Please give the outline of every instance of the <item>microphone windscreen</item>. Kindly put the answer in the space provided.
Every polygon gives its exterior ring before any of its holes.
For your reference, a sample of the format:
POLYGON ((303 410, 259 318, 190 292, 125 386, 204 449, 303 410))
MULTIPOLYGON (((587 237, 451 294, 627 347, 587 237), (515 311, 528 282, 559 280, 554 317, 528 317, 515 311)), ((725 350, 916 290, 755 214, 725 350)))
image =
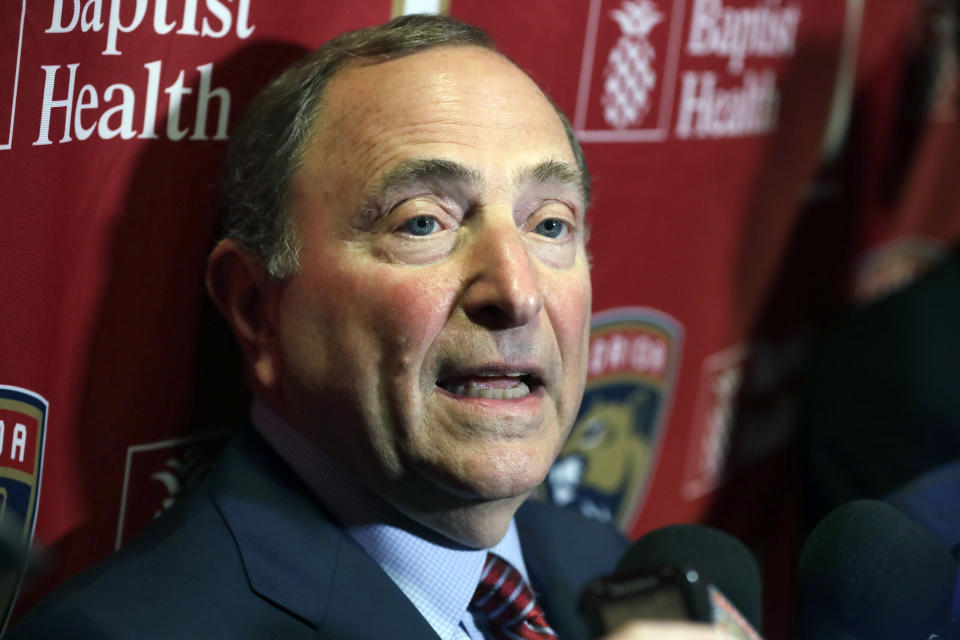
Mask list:
POLYGON ((957 565, 944 545, 934 535, 887 504, 871 500, 858 500, 839 507, 826 516, 813 530, 800 554, 799 572, 808 637, 827 637, 827 629, 858 638, 902 640, 920 638, 946 620, 957 574, 957 565))
POLYGON ((649 569, 659 565, 694 568, 708 582, 712 583, 738 610, 756 630, 762 628, 762 583, 759 570, 754 556, 740 541, 725 533, 705 526, 681 524, 668 526, 652 531, 631 544, 617 566, 617 571, 622 572, 649 569))

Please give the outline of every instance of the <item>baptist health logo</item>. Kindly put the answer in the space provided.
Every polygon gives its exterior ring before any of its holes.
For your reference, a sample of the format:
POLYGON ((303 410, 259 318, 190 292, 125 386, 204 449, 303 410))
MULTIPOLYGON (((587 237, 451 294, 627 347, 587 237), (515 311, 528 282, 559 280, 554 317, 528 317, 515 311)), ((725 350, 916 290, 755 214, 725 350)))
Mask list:
POLYGON ((574 121, 578 135, 585 142, 623 142, 662 141, 671 136, 680 139, 729 138, 768 134, 777 128, 780 97, 773 60, 793 56, 801 14, 800 9, 784 0, 756 0, 749 6, 742 0, 693 0, 689 19, 686 14, 688 0, 623 0, 616 6, 606 0, 591 0, 588 18, 574 121))
POLYGON ((180 11, 163 0, 136 0, 122 4, 123 0, 54 0, 29 2, 21 0, 14 49, 13 24, 0 24, 0 88, 12 87, 10 101, 0 104, 0 127, 9 122, 5 132, 0 129, 0 150, 12 149, 19 91, 24 78, 42 73, 41 107, 32 143, 33 147, 84 141, 90 139, 119 139, 226 140, 231 100, 229 88, 215 84, 213 61, 187 69, 164 69, 164 59, 116 65, 107 62, 124 56, 124 48, 144 36, 178 39, 248 39, 256 28, 250 21, 251 0, 203 0, 187 0, 180 11), (101 47, 102 63, 92 70, 99 85, 85 81, 92 66, 81 66, 78 39, 84 39, 83 47, 101 47), (68 57, 55 64, 35 64, 32 60, 39 56, 68 57), (181 122, 181 113, 189 105, 195 109, 194 122, 181 122), (109 78, 115 70, 126 82, 110 82, 109 78), (158 131, 159 118, 166 116, 166 126, 158 131), (24 52, 24 41, 32 45, 33 51, 24 52), (174 75, 176 79, 163 86, 174 75))

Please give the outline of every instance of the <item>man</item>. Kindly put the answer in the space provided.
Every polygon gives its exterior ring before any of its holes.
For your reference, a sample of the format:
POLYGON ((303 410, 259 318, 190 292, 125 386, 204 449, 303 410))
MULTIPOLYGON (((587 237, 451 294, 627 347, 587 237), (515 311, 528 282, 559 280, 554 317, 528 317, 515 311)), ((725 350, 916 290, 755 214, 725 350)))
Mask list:
MULTIPOLYGON (((578 592, 589 578, 611 571, 624 545, 617 533, 571 514, 523 502, 542 481, 574 421, 585 381, 591 292, 585 222, 590 183, 580 150, 565 120, 529 78, 490 46, 482 31, 446 18, 416 16, 336 38, 280 77, 258 97, 233 139, 225 180, 226 208, 222 239, 210 254, 207 287, 243 347, 255 400, 251 422, 200 492, 128 548, 36 610, 13 637, 152 638, 416 638, 587 637, 575 608, 578 592)), ((641 626, 625 638, 661 632, 641 626)))

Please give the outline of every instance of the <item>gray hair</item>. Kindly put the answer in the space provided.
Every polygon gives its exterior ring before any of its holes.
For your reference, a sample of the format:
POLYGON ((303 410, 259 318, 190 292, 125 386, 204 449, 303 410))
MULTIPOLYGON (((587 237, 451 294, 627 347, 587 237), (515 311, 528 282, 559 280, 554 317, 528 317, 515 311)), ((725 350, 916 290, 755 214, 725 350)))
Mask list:
MULTIPOLYGON (((446 16, 424 15, 406 15, 384 24, 341 34, 287 69, 256 96, 232 134, 222 180, 222 209, 218 237, 233 239, 255 256, 268 275, 275 280, 283 280, 296 273, 299 267, 299 244, 295 227, 286 207, 291 176, 302 161, 304 148, 318 115, 321 98, 326 85, 335 74, 350 64, 365 61, 375 64, 436 47, 448 45, 477 46, 496 51, 489 37, 480 29, 446 16)), ((582 150, 566 117, 554 105, 566 132, 584 181, 584 194, 589 197, 589 175, 582 150)))

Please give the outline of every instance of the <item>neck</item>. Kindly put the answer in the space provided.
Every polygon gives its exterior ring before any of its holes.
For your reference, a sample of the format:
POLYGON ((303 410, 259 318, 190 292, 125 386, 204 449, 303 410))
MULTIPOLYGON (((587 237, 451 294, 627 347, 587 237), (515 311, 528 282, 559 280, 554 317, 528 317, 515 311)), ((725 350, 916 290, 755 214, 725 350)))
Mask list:
POLYGON ((515 513, 526 498, 525 495, 507 499, 478 502, 468 505, 450 506, 446 508, 416 509, 407 504, 400 504, 388 498, 386 499, 409 518, 452 541, 471 549, 485 549, 495 546, 503 539, 515 513))

